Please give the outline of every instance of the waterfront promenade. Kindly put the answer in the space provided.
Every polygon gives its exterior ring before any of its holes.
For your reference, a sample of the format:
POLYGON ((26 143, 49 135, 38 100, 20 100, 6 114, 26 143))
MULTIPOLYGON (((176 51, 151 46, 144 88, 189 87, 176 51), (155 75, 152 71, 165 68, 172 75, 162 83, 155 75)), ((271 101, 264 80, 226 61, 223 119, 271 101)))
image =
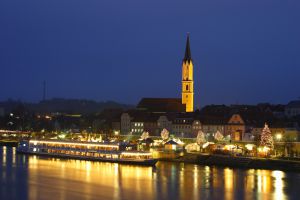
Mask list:
MULTIPOLYGON (((291 171, 300 172, 300 159, 296 158, 290 158, 286 157, 278 158, 269 158, 249 157, 241 156, 225 155, 198 153, 190 153, 184 152, 180 154, 173 152, 161 152, 165 155, 158 158, 161 161, 174 162, 194 164, 206 166, 218 166, 238 168, 257 169, 267 169, 276 170, 291 171)), ((0 146, 12 146, 12 147, 17 145, 17 141, 0 141, 0 146)))

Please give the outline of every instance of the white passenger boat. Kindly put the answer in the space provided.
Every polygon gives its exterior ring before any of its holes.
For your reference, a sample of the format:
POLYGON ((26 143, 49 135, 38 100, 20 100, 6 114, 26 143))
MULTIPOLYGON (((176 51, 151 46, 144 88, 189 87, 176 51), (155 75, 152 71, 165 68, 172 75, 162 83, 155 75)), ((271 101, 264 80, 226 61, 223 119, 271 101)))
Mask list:
POLYGON ((18 153, 40 155, 45 156, 66 158, 86 160, 96 161, 115 162, 122 163, 143 165, 154 166, 158 160, 153 158, 151 152, 129 151, 126 150, 127 145, 123 143, 105 143, 83 142, 72 141, 52 140, 27 140, 25 141, 20 141, 17 150, 18 153))

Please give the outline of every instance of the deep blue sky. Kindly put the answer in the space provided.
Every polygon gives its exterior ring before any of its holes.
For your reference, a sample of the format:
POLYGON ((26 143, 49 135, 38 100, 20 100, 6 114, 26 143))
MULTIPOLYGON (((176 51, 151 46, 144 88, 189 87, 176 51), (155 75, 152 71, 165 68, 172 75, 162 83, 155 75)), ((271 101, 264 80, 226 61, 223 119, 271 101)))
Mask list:
POLYGON ((1 71, 0 100, 11 98, 38 102, 42 96, 42 81, 47 80, 47 97, 80 98, 99 100, 112 100, 135 105, 142 97, 180 97, 181 75, 181 62, 184 55, 186 32, 191 32, 191 49, 194 62, 195 94, 195 105, 209 104, 254 103, 262 102, 285 103, 300 96, 300 0, 197 0, 193 1, 183 0, 154 0, 148 1, 138 0, 0 0, 0 67, 1 71))

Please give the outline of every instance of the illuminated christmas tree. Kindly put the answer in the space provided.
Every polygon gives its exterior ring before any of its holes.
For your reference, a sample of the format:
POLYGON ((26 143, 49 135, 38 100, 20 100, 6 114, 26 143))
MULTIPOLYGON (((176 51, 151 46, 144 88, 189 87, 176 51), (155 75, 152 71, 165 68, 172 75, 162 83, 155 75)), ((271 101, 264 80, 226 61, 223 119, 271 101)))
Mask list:
POLYGON ((224 139, 224 137, 221 133, 220 131, 217 131, 214 136, 215 140, 220 141, 224 139))
POLYGON ((267 124, 266 123, 262 131, 260 141, 260 145, 263 146, 267 147, 271 149, 273 149, 274 148, 273 139, 271 132, 267 124))
POLYGON ((206 142, 205 135, 200 129, 198 132, 198 134, 196 140, 197 144, 200 144, 198 145, 205 143, 206 142))
POLYGON ((161 132, 162 141, 163 140, 167 140, 169 137, 169 131, 168 130, 164 128, 161 132))
POLYGON ((144 140, 148 138, 149 138, 149 133, 144 131, 141 136, 141 139, 144 140))

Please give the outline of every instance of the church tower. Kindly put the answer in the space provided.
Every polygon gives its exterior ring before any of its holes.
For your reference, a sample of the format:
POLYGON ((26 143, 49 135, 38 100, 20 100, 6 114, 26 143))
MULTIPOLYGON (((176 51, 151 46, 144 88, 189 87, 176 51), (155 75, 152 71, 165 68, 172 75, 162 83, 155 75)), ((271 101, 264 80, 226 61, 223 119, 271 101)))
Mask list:
POLYGON ((182 65, 182 104, 185 104, 186 106, 186 112, 193 112, 194 110, 194 92, 193 69, 193 65, 191 55, 189 38, 189 34, 188 33, 187 38, 186 45, 185 54, 182 65))

